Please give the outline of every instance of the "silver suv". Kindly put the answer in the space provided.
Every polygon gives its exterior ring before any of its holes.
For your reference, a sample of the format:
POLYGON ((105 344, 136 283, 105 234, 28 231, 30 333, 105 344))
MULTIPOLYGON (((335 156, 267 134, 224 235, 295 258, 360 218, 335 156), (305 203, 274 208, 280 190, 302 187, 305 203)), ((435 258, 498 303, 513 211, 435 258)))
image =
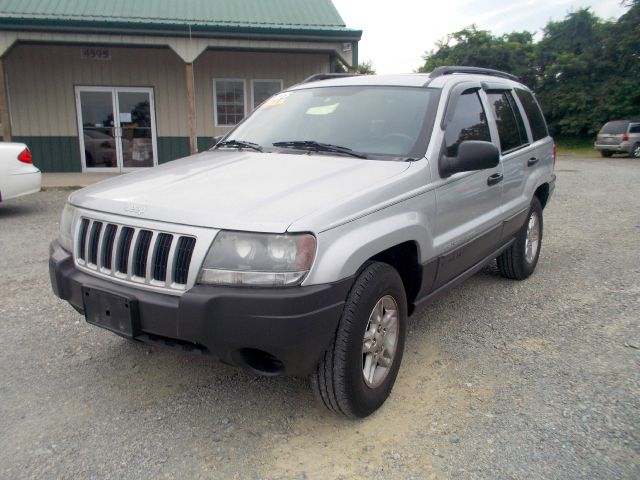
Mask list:
POLYGON ((634 158, 640 158, 640 120, 615 120, 605 124, 598 134, 594 147, 601 152, 602 157, 610 157, 615 153, 625 153, 634 158))
POLYGON ((534 273, 541 249, 544 209, 554 189, 554 145, 532 92, 509 73, 466 67, 442 67, 429 74, 381 76, 346 76, 318 75, 268 99, 210 151, 94 185, 71 194, 61 216, 59 238, 51 243, 50 274, 54 292, 86 317, 88 322, 127 338, 204 353, 264 375, 309 375, 317 398, 329 409, 351 418, 367 416, 381 406, 391 392, 402 359, 409 314, 495 259, 503 276, 521 281, 534 273))

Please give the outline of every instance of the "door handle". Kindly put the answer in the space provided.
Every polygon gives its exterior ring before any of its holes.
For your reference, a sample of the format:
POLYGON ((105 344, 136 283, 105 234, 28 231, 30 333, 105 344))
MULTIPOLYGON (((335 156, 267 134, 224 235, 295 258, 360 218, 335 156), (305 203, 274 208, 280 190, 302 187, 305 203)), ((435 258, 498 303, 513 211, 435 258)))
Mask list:
POLYGON ((503 179, 503 174, 501 173, 495 173, 488 177, 487 182, 488 186, 494 185, 502 181, 503 179))
POLYGON ((535 165, 539 160, 539 159, 535 157, 531 157, 527 162, 527 166, 530 166, 528 167, 535 165))

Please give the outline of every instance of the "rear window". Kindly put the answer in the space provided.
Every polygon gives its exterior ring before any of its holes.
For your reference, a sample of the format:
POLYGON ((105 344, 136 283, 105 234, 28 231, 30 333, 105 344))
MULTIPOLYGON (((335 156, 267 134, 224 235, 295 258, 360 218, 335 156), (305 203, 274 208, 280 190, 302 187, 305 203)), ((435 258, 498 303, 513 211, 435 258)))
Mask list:
POLYGON ((628 122, 626 121, 612 121, 605 124, 601 129, 600 133, 609 134, 621 134, 626 133, 628 122))
POLYGON ((517 95, 521 103, 528 118, 533 137, 533 141, 536 141, 546 137, 548 134, 546 123, 540 108, 532 94, 525 90, 519 89, 515 89, 517 95))

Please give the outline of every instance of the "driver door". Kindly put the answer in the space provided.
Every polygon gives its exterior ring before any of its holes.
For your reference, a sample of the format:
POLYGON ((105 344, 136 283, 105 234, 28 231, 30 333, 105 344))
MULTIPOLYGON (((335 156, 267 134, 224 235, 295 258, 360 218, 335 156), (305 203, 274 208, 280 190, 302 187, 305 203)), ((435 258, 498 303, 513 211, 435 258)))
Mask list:
MULTIPOLYGON (((442 178, 442 183, 436 190, 436 214, 433 226, 435 247, 439 255, 437 273, 432 290, 443 285, 491 254, 500 241, 502 181, 503 177, 503 166, 500 162, 496 167, 477 171, 456 173, 447 178, 442 178)), ((488 120, 479 87, 466 88, 462 86, 455 89, 450 98, 445 118, 444 138, 440 157, 455 157, 460 143, 466 140, 492 141, 488 120)))

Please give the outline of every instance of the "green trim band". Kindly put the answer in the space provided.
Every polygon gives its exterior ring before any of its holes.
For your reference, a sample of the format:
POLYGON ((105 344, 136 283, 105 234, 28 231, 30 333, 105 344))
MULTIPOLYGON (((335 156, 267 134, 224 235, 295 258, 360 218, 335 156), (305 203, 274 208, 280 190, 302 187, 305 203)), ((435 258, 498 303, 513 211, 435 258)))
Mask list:
POLYGON ((164 24, 160 23, 87 21, 67 20, 29 19, 2 17, 0 21, 0 27, 13 27, 17 30, 34 31, 43 31, 63 33, 119 34, 159 36, 201 37, 208 38, 229 38, 240 37, 252 39, 288 40, 295 39, 329 41, 359 41, 362 36, 362 30, 353 30, 342 27, 306 28, 246 26, 202 25, 184 23, 164 24))

